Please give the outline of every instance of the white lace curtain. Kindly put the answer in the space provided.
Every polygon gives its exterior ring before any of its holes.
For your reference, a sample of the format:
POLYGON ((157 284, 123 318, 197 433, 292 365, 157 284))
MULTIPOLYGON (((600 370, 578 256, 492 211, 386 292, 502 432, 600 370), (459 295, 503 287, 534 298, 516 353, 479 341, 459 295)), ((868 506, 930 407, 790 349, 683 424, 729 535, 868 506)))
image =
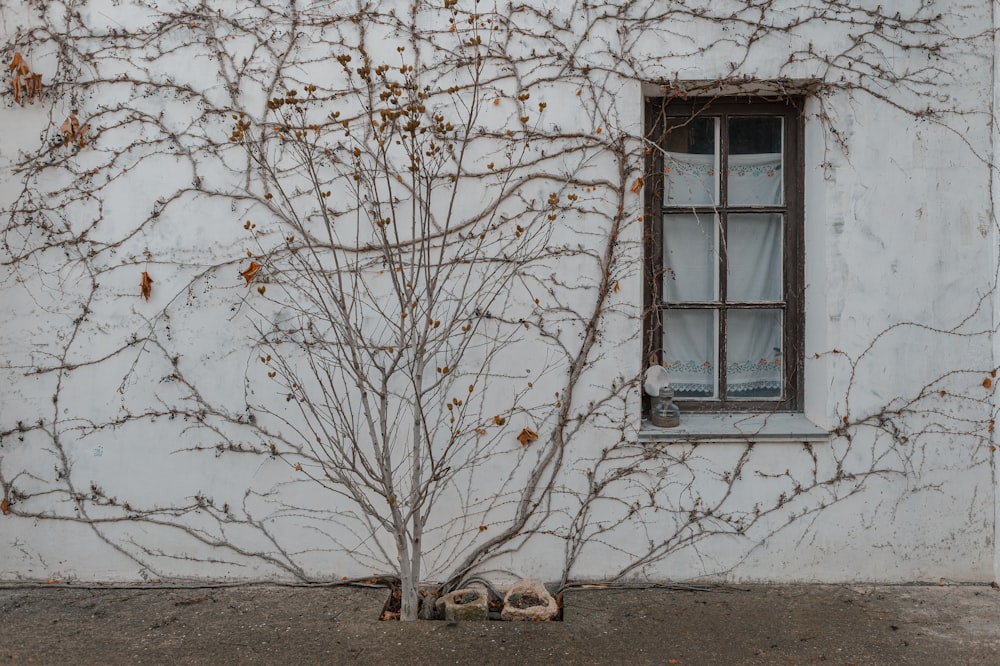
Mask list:
MULTIPOLYGON (((727 243, 727 301, 782 301, 782 263, 783 215, 774 213, 729 213, 727 238, 720 238, 718 219, 714 214, 672 213, 664 215, 664 299, 673 302, 718 300, 718 243, 727 243)), ((680 396, 710 397, 718 395, 717 378, 719 316, 727 316, 726 364, 725 376, 729 396, 780 397, 782 384, 782 317, 780 308, 729 310, 728 316, 713 310, 684 310, 675 308, 664 313, 664 359, 674 391, 680 396)), ((729 206, 781 205, 783 201, 781 153, 730 155, 727 180, 729 206)), ((670 206, 711 206, 719 201, 716 157, 712 155, 665 153, 665 205, 670 206)))

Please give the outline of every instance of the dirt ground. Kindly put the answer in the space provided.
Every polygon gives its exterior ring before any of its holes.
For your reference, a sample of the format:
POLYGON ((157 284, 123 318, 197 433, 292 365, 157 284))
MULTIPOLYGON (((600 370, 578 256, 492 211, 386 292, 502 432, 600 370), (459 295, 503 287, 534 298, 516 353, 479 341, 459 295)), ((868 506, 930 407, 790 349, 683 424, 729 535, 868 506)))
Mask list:
POLYGON ((517 623, 379 622, 378 616, 387 597, 386 590, 362 588, 300 588, 265 585, 172 589, 92 589, 66 586, 18 587, 9 585, 0 590, 0 664, 449 664, 453 663, 510 664, 1000 664, 1000 591, 987 586, 831 586, 827 585, 707 587, 692 591, 655 588, 566 590, 563 623, 517 623))

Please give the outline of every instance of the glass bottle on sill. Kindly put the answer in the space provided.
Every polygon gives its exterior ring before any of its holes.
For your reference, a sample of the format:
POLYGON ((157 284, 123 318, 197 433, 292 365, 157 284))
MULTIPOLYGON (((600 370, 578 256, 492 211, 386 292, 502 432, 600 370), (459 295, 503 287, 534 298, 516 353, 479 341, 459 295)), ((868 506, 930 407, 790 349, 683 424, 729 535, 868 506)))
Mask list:
POLYGON ((651 403, 650 417, 654 426, 667 428, 676 427, 680 424, 680 412, 678 407, 673 400, 674 393, 671 387, 669 385, 660 387, 658 395, 652 398, 651 403))

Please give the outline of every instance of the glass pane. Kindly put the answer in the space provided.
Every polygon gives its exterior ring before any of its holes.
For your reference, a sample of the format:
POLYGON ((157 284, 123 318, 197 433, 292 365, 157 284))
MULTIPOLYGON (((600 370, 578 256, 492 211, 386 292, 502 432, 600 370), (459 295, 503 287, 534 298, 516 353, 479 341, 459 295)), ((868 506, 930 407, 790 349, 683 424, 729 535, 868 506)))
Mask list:
POLYGON ((727 395, 731 398, 780 398, 782 393, 782 311, 778 309, 750 309, 746 310, 729 310, 727 317, 726 345, 727 363, 726 371, 727 395))
POLYGON ((708 117, 670 117, 668 121, 668 131, 664 144, 664 206, 715 205, 718 201, 718 175, 719 171, 718 142, 718 118, 708 117))
POLYGON ((677 398, 712 398, 718 395, 715 369, 717 365, 717 310, 694 310, 670 309, 664 311, 663 330, 664 366, 667 370, 672 388, 677 398))
POLYGON ((728 206, 769 205, 783 205, 783 118, 774 116, 752 117, 730 117, 728 130, 729 144, 729 159, 727 175, 728 206))
POLYGON ((664 269, 663 288, 663 300, 670 302, 697 301, 717 301, 718 254, 717 250, 718 224, 716 215, 679 214, 663 216, 663 265, 664 269))
POLYGON ((780 301, 782 297, 782 274, 783 216, 779 214, 730 214, 727 223, 727 249, 728 253, 727 280, 727 301, 780 301))

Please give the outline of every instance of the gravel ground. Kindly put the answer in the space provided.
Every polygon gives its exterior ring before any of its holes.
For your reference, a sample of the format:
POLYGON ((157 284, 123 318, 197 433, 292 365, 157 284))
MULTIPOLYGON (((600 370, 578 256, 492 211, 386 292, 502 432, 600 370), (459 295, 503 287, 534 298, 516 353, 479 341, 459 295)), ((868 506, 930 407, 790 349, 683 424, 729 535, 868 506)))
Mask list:
POLYGON ((518 623, 378 622, 387 591, 367 588, 303 588, 261 585, 231 587, 163 589, 87 588, 67 586, 25 587, 0 586, 0 664, 343 664, 535 664, 1000 664, 1000 592, 988 586, 846 586, 812 585, 723 586, 684 590, 656 588, 566 590, 563 623, 518 623))

